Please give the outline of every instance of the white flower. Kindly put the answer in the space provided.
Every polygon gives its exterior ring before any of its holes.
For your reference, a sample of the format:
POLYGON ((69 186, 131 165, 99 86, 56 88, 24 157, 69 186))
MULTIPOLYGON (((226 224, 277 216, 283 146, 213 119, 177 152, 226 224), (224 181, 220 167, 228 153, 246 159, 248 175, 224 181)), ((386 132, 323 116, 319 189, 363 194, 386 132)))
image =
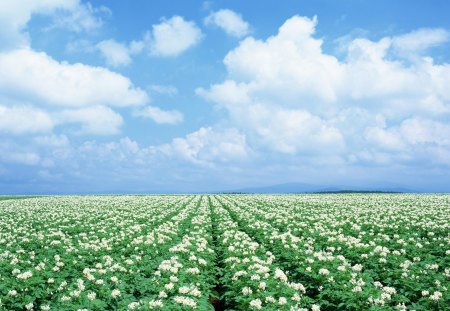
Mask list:
POLYGON ((275 303, 276 301, 272 296, 268 296, 265 298, 265 302, 270 303, 275 303))
POLYGON ((9 290, 8 295, 11 296, 16 296, 17 295, 17 291, 15 290, 9 290))
POLYGON ((202 294, 200 290, 198 288, 194 287, 195 288, 191 289, 190 294, 195 297, 200 297, 202 294))
POLYGON ((32 310, 33 308, 33 303, 29 303, 25 305, 25 308, 28 310, 32 310))
POLYGON ((353 271, 361 271, 363 268, 364 267, 360 264, 355 264, 352 268, 353 271))
POLYGON ((285 305, 287 303, 287 299, 284 297, 280 297, 278 301, 279 305, 285 305))
POLYGON ((260 299, 255 299, 251 301, 250 304, 251 307, 257 309, 261 309, 262 307, 262 303, 260 299))
POLYGON ((116 289, 115 289, 111 292, 111 296, 114 298, 116 298, 120 296, 121 295, 120 290, 116 289))
POLYGON ((279 279, 280 281, 284 283, 287 282, 287 277, 283 271, 281 269, 277 268, 275 271, 275 279, 279 279))
POLYGON ((96 299, 96 294, 95 292, 91 292, 87 294, 87 296, 89 300, 93 300, 96 299))
POLYGON ((199 274, 200 272, 200 270, 199 269, 195 267, 196 268, 189 268, 185 271, 188 273, 193 274, 199 274))
POLYGON ((374 284, 374 286, 378 288, 382 288, 383 286, 381 282, 377 281, 375 281, 374 284))
POLYGON ((262 290, 265 290, 266 286, 266 282, 260 282, 258 287, 262 290))
POLYGON ((242 294, 246 296, 247 295, 253 294, 252 293, 252 289, 248 287, 244 287, 243 289, 242 287, 242 294))
POLYGON ((42 310, 46 311, 50 310, 50 306, 48 305, 43 305, 39 308, 42 310))
POLYGON ((25 279, 24 280, 32 277, 33 276, 32 272, 28 271, 25 272, 17 275, 17 278, 21 279, 25 279))
POLYGON ((320 311, 320 306, 315 304, 314 303, 311 307, 311 310, 314 311, 320 311))
POLYGON ((430 295, 429 299, 436 301, 440 299, 442 297, 442 293, 438 291, 436 291, 431 295, 430 295))
POLYGON ((363 289, 359 286, 355 286, 357 287, 354 287, 352 291, 355 292, 361 292, 362 290, 363 289))
POLYGON ((396 289, 392 287, 387 287, 387 286, 383 288, 383 292, 390 294, 394 294, 396 293, 396 289))
POLYGON ((78 279, 77 281, 77 285, 80 290, 83 291, 85 289, 84 282, 82 279, 78 279))
POLYGON ((112 282, 117 283, 118 282, 118 278, 116 276, 112 276, 110 279, 112 282))
POLYGON ((328 275, 330 273, 328 269, 322 268, 319 270, 319 274, 324 275, 328 275))
POLYGON ((133 302, 128 305, 128 309, 132 310, 136 308, 140 305, 139 302, 133 302))
POLYGON ((424 290, 421 292, 422 296, 428 296, 429 295, 429 291, 425 290, 424 290))
POLYGON ((149 305, 150 309, 159 308, 163 307, 163 302, 160 300, 151 300, 150 302, 149 300, 149 305))
POLYGON ((176 296, 172 299, 176 302, 180 304, 188 306, 194 308, 198 305, 197 304, 192 298, 183 296, 176 296))
POLYGON ((174 288, 174 284, 173 283, 169 283, 164 286, 166 288, 164 289, 170 290, 174 288))

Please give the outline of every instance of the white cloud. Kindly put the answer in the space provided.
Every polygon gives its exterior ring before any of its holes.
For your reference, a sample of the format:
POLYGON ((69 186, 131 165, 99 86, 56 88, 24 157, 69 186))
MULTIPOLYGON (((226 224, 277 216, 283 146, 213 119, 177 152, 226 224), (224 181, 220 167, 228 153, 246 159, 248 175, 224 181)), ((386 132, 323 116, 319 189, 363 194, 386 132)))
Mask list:
POLYGON ((275 98, 280 102, 280 95, 284 105, 293 105, 298 107, 301 103, 297 98, 306 98, 310 101, 331 102, 336 100, 337 87, 340 83, 343 73, 342 66, 335 57, 322 53, 321 48, 322 40, 313 38, 314 30, 318 20, 296 16, 286 21, 281 27, 277 35, 270 37, 265 41, 258 40, 249 37, 242 41, 238 47, 228 53, 224 59, 230 78, 238 82, 245 83, 251 88, 256 89, 261 93, 265 90, 264 98, 275 98))
POLYGON ((441 121, 450 118, 450 91, 446 85, 450 85, 450 64, 434 64, 433 58, 421 56, 427 48, 446 42, 448 34, 441 29, 420 30, 403 35, 381 38, 375 41, 364 38, 349 39, 346 46, 346 58, 342 60, 322 50, 323 40, 315 37, 316 18, 294 16, 286 21, 275 35, 263 40, 248 37, 226 55, 224 62, 229 76, 221 83, 212 85, 207 89, 199 88, 196 93, 228 112, 229 119, 225 121, 245 135, 251 147, 264 152, 272 151, 309 157, 334 155, 343 159, 371 159, 379 163, 408 162, 415 158, 426 159, 426 151, 431 158, 450 152, 446 137, 448 130, 441 121), (427 149, 418 157, 418 145, 412 142, 416 140, 427 138, 427 149), (400 47, 410 54, 398 53, 400 47))
POLYGON ((36 144, 42 146, 46 146, 54 148, 65 147, 69 145, 69 140, 67 136, 63 135, 57 135, 53 134, 51 135, 34 137, 33 140, 36 144))
POLYGON ((39 164, 41 159, 40 157, 37 153, 31 152, 11 152, 9 149, 8 151, 0 150, 0 160, 11 163, 23 164, 28 165, 37 165, 39 164))
POLYGON ((160 146, 159 150, 168 155, 174 157, 180 157, 191 162, 202 165, 213 165, 217 161, 221 162, 238 161, 243 160, 250 156, 251 152, 246 143, 245 135, 241 134, 238 130, 231 128, 220 130, 215 130, 210 127, 202 127, 199 130, 189 134, 182 138, 176 138, 169 144, 160 146))
POLYGON ((364 135, 368 143, 366 146, 367 150, 359 155, 363 157, 372 158, 377 161, 388 162, 394 162, 400 159, 411 161, 424 161, 427 163, 450 164, 450 160, 446 155, 450 154, 450 125, 437 121, 420 118, 409 118, 396 125, 389 127, 384 126, 372 127, 367 128, 364 135))
POLYGON ((104 40, 94 45, 85 40, 80 40, 69 43, 66 47, 68 51, 77 51, 90 52, 99 51, 109 66, 116 67, 129 65, 132 61, 132 56, 140 53, 146 48, 149 50, 151 55, 167 57, 170 56, 176 56, 198 43, 202 37, 201 31, 194 22, 184 20, 182 16, 174 16, 168 20, 164 19, 160 24, 153 25, 152 31, 147 32, 141 40, 136 40, 132 41, 128 44, 119 42, 113 39, 104 40))
POLYGON ((450 146, 450 124, 437 121, 429 120, 421 118, 411 118, 403 121, 400 126, 399 132, 404 139, 409 143, 413 145, 428 144, 434 144, 438 146, 450 146))
POLYGON ((330 125, 325 121, 320 118, 309 113, 308 111, 297 109, 271 108, 265 105, 255 104, 247 107, 248 116, 243 118, 239 123, 240 127, 245 128, 249 136, 256 136, 256 141, 260 141, 269 149, 291 154, 337 154, 341 152, 345 145, 343 137, 340 130, 330 125))
POLYGON ((119 133, 121 125, 123 124, 122 116, 105 106, 94 106, 90 107, 72 110, 66 110, 55 113, 55 119, 62 124, 68 124, 73 123, 81 125, 81 133, 85 134, 106 135, 110 135, 119 133))
POLYGON ((110 16, 112 14, 110 10, 105 6, 101 6, 97 8, 92 6, 89 2, 85 4, 78 2, 70 11, 66 12, 59 12, 53 16, 53 24, 49 27, 56 27, 65 28, 72 31, 77 32, 86 31, 91 32, 95 30, 100 28, 103 24, 103 19, 99 16, 104 15, 110 16))
POLYGON ((180 16, 174 16, 171 18, 163 21, 159 24, 152 26, 152 32, 146 35, 146 40, 150 47, 150 55, 167 57, 168 56, 176 56, 198 43, 202 37, 202 32, 196 25, 194 22, 185 20, 180 16))
POLYGON ((401 151, 405 149, 406 145, 400 136, 394 133, 383 128, 375 127, 368 127, 365 132, 365 137, 369 142, 371 146, 377 149, 381 149, 387 151, 391 151, 396 152, 401 151))
POLYGON ((242 37, 250 33, 250 27, 248 23, 243 20, 242 16, 231 10, 227 9, 222 9, 212 13, 206 17, 204 21, 206 25, 215 25, 221 28, 229 35, 237 37, 242 37))
POLYGON ((441 28, 424 28, 402 35, 394 37, 393 42, 393 47, 402 51, 411 51, 420 52, 429 48, 439 45, 448 41, 450 37, 450 33, 446 30, 441 28))
POLYGON ((53 129, 54 123, 51 118, 46 112, 30 106, 16 106, 8 107, 0 105, 0 132, 16 134, 38 133, 51 131, 53 129))
POLYGON ((96 46, 100 51, 105 59, 107 64, 114 67, 123 66, 130 64, 132 60, 130 56, 129 49, 125 45, 118 42, 112 39, 99 42, 96 46))
POLYGON ((77 53, 81 52, 85 53, 92 53, 98 51, 98 50, 95 44, 94 44, 88 40, 84 39, 76 39, 78 40, 71 41, 66 44, 65 48, 66 52, 71 53, 77 53))
POLYGON ((0 54, 0 91, 5 94, 9 94, 19 99, 38 101, 57 106, 81 106, 100 105, 123 106, 141 105, 148 102, 148 96, 144 91, 134 86, 129 79, 119 74, 100 67, 93 67, 79 63, 71 64, 54 60, 44 52, 37 52, 26 48, 0 54))
POLYGON ((148 106, 140 110, 136 110, 133 114, 134 116, 148 118, 159 124, 177 124, 183 122, 183 115, 181 112, 174 110, 163 110, 157 107, 148 106))
POLYGON ((90 31, 95 28, 100 27, 102 23, 100 18, 94 16, 97 10, 106 10, 105 8, 97 9, 93 8, 90 4, 84 4, 79 0, 52 0, 38 1, 16 0, 14 1, 0 1, 0 49, 8 49, 27 46, 29 45, 29 39, 26 32, 26 26, 34 14, 50 15, 55 18, 55 23, 77 31, 86 30, 90 31))
POLYGON ((129 65, 132 61, 131 56, 135 54, 140 53, 144 47, 143 41, 132 41, 129 46, 118 42, 113 39, 107 39, 109 40, 104 40, 98 43, 95 47, 99 50, 109 66, 116 67, 129 65))
POLYGON ((167 95, 172 96, 178 94, 178 90, 175 86, 169 85, 160 85, 154 84, 149 87, 151 91, 158 93, 167 95))

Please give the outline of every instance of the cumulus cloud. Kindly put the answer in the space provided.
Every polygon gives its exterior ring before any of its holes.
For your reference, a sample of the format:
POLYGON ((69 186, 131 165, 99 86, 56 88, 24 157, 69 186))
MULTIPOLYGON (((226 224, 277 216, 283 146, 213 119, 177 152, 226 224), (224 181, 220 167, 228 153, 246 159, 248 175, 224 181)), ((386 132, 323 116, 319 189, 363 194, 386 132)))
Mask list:
POLYGON ((113 39, 107 39, 109 40, 104 40, 98 43, 95 47, 99 50, 109 66, 116 67, 129 65, 132 61, 131 56, 135 54, 139 53, 143 50, 144 46, 143 41, 132 41, 128 46, 122 43, 118 42, 113 39))
POLYGON ((27 46, 29 45, 29 38, 27 34, 24 30, 32 15, 37 14, 45 15, 53 17, 54 21, 54 25, 63 26, 71 30, 77 31, 86 30, 90 31, 101 26, 103 21, 95 15, 100 11, 107 11, 104 7, 97 9, 88 4, 84 4, 79 0, 58 0, 36 1, 19 0, 15 1, 0 1, 0 49, 8 49, 27 46))
POLYGON ((96 105, 129 106, 145 104, 148 100, 147 94, 142 90, 134 86, 129 79, 119 74, 100 67, 93 67, 79 63, 71 64, 64 62, 58 62, 43 52, 36 52, 27 48, 0 53, 0 91, 4 94, 8 94, 20 99, 38 101, 56 106, 83 106, 96 105))
POLYGON ((99 51, 101 55, 105 60, 107 65, 113 67, 128 66, 132 61, 133 56, 140 53, 146 49, 150 52, 150 55, 157 57, 173 57, 178 55, 198 43, 202 37, 202 32, 193 21, 186 21, 182 16, 174 16, 169 19, 163 19, 161 23, 152 26, 152 31, 148 31, 142 39, 134 40, 129 43, 125 43, 119 42, 114 39, 109 39, 101 41, 94 45, 84 40, 80 40, 69 43, 67 46, 67 51, 76 51, 91 52, 99 51))
POLYGON ((74 123, 81 125, 80 133, 86 134, 105 135, 109 135, 116 134, 120 131, 120 127, 123 123, 123 117, 109 108, 104 106, 94 106, 78 109, 65 110, 55 113, 55 118, 59 123, 66 124, 74 123))
POLYGON ((152 31, 146 34, 146 40, 150 48, 150 55, 166 57, 176 56, 200 42, 203 35, 201 31, 193 21, 186 21, 182 16, 174 16, 169 19, 163 19, 161 23, 152 26, 152 31))
POLYGON ((446 144, 447 130, 441 120, 449 120, 450 108, 450 98, 448 88, 442 86, 450 84, 450 66, 446 64, 435 64, 432 58, 422 54, 429 48, 448 41, 448 32, 441 29, 421 29, 406 34, 371 40, 364 38, 353 38, 346 43, 346 57, 342 60, 322 50, 323 39, 316 38, 315 31, 318 22, 317 18, 294 16, 286 21, 279 29, 277 34, 263 40, 248 37, 226 55, 223 61, 229 75, 224 82, 212 85, 208 88, 198 88, 196 93, 228 112, 228 122, 245 135, 250 146, 286 154, 310 156, 337 155, 345 162, 363 158, 386 163, 390 161, 412 161, 418 148, 412 137, 427 138, 427 148, 432 158, 438 148, 441 155, 448 148, 446 144))
POLYGON ((246 137, 235 128, 228 128, 220 130, 214 129, 210 127, 203 127, 196 131, 191 133, 182 138, 174 138, 171 143, 158 147, 158 150, 172 157, 180 157, 193 163, 201 165, 214 165, 215 162, 221 162, 240 161, 250 156, 251 151, 246 142, 246 137))
POLYGON ((53 129, 54 123, 50 116, 46 112, 31 106, 15 106, 9 107, 0 105, 0 132, 15 134, 22 134, 35 133, 48 132, 53 129))
POLYGON ((39 155, 37 153, 31 152, 11 152, 10 150, 6 151, 0 149, 0 160, 1 160, 7 163, 30 165, 34 166, 39 164, 41 159, 39 155))
POLYGON ((250 27, 248 23, 244 20, 243 20, 242 16, 235 12, 231 10, 227 9, 223 9, 213 12, 205 18, 204 23, 207 25, 214 25, 222 29, 229 35, 240 38, 250 33, 250 27))
MULTIPOLYGON (((57 61, 47 55, 26 48, 0 53, 0 91, 2 98, 0 109, 0 162, 62 167, 71 166, 63 174, 80 174, 90 181, 99 166, 122 186, 124 175, 148 174, 157 171, 175 180, 203 178, 202 174, 215 181, 217 177, 227 175, 222 171, 233 168, 230 178, 252 176, 262 177, 273 176, 282 181, 285 172, 314 179, 315 174, 348 176, 349 170, 356 177, 374 172, 385 178, 398 172, 411 177, 412 166, 426 176, 433 176, 427 169, 441 166, 450 167, 450 64, 437 61, 427 54, 429 49, 448 41, 447 31, 440 29, 420 29, 409 33, 375 39, 351 37, 342 44, 344 56, 339 58, 322 50, 323 39, 316 36, 317 18, 294 16, 286 21, 273 36, 263 39, 248 37, 226 55, 223 61, 227 74, 222 82, 196 89, 197 94, 215 105, 225 116, 214 125, 201 127, 185 136, 174 138, 167 144, 143 147, 128 137, 105 143, 92 141, 76 146, 70 145, 70 134, 113 135, 119 133, 123 120, 119 113, 109 107, 132 106, 134 116, 152 119, 155 123, 178 124, 184 119, 181 112, 150 106, 147 94, 125 77, 104 68, 57 61), (18 142, 16 148, 5 148, 4 138, 19 140, 30 134, 28 141, 33 146, 28 149, 18 142), (4 97, 16 100, 3 101, 4 97), (53 132, 55 128, 63 133, 53 132)), ((199 41, 202 33, 197 28, 196 40, 184 40, 190 36, 179 29, 186 23, 195 28, 195 24, 180 17, 174 17, 154 26, 146 40, 128 44, 110 40, 104 41, 104 56, 110 66, 124 66, 131 62, 132 50, 137 52, 147 43, 154 56, 175 56, 199 41), (159 45, 164 38, 170 41, 159 45)), ((163 85, 148 86, 149 92, 171 95, 176 94, 176 88, 163 85)))
POLYGON ((65 135, 58 135, 52 134, 50 135, 33 137, 33 141, 38 145, 42 146, 55 148, 56 147, 65 147, 69 145, 69 140, 67 136, 65 135))
POLYGON ((422 118, 408 118, 400 123, 399 125, 390 127, 369 127, 366 133, 366 138, 370 140, 378 140, 377 146, 385 147, 386 146, 396 149, 404 150, 405 146, 414 147, 422 147, 426 145, 434 145, 442 147, 450 147, 450 126, 449 124, 422 118))
POLYGON ((133 114, 134 116, 139 117, 148 118, 159 124, 177 124, 183 122, 183 115, 181 112, 174 110, 163 110, 157 107, 149 106, 142 109, 136 110, 133 114))

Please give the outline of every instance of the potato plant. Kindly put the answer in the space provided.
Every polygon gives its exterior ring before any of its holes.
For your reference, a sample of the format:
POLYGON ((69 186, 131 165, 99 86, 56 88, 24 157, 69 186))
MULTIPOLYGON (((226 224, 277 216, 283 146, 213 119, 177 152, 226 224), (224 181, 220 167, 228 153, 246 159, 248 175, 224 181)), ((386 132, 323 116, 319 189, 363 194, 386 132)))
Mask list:
POLYGON ((450 195, 381 194, 235 195, 55 196, 0 200, 0 310, 314 310, 447 310, 450 305, 450 195))

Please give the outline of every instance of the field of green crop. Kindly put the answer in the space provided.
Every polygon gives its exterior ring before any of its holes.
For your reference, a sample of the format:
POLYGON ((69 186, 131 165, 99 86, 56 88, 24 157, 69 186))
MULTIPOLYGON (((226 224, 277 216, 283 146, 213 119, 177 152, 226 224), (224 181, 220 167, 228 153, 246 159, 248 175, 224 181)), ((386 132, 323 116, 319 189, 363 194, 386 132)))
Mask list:
POLYGON ((450 310, 450 195, 374 194, 312 195, 172 195, 150 196, 79 196, 43 197, 0 201, 0 310, 244 310, 450 310))

